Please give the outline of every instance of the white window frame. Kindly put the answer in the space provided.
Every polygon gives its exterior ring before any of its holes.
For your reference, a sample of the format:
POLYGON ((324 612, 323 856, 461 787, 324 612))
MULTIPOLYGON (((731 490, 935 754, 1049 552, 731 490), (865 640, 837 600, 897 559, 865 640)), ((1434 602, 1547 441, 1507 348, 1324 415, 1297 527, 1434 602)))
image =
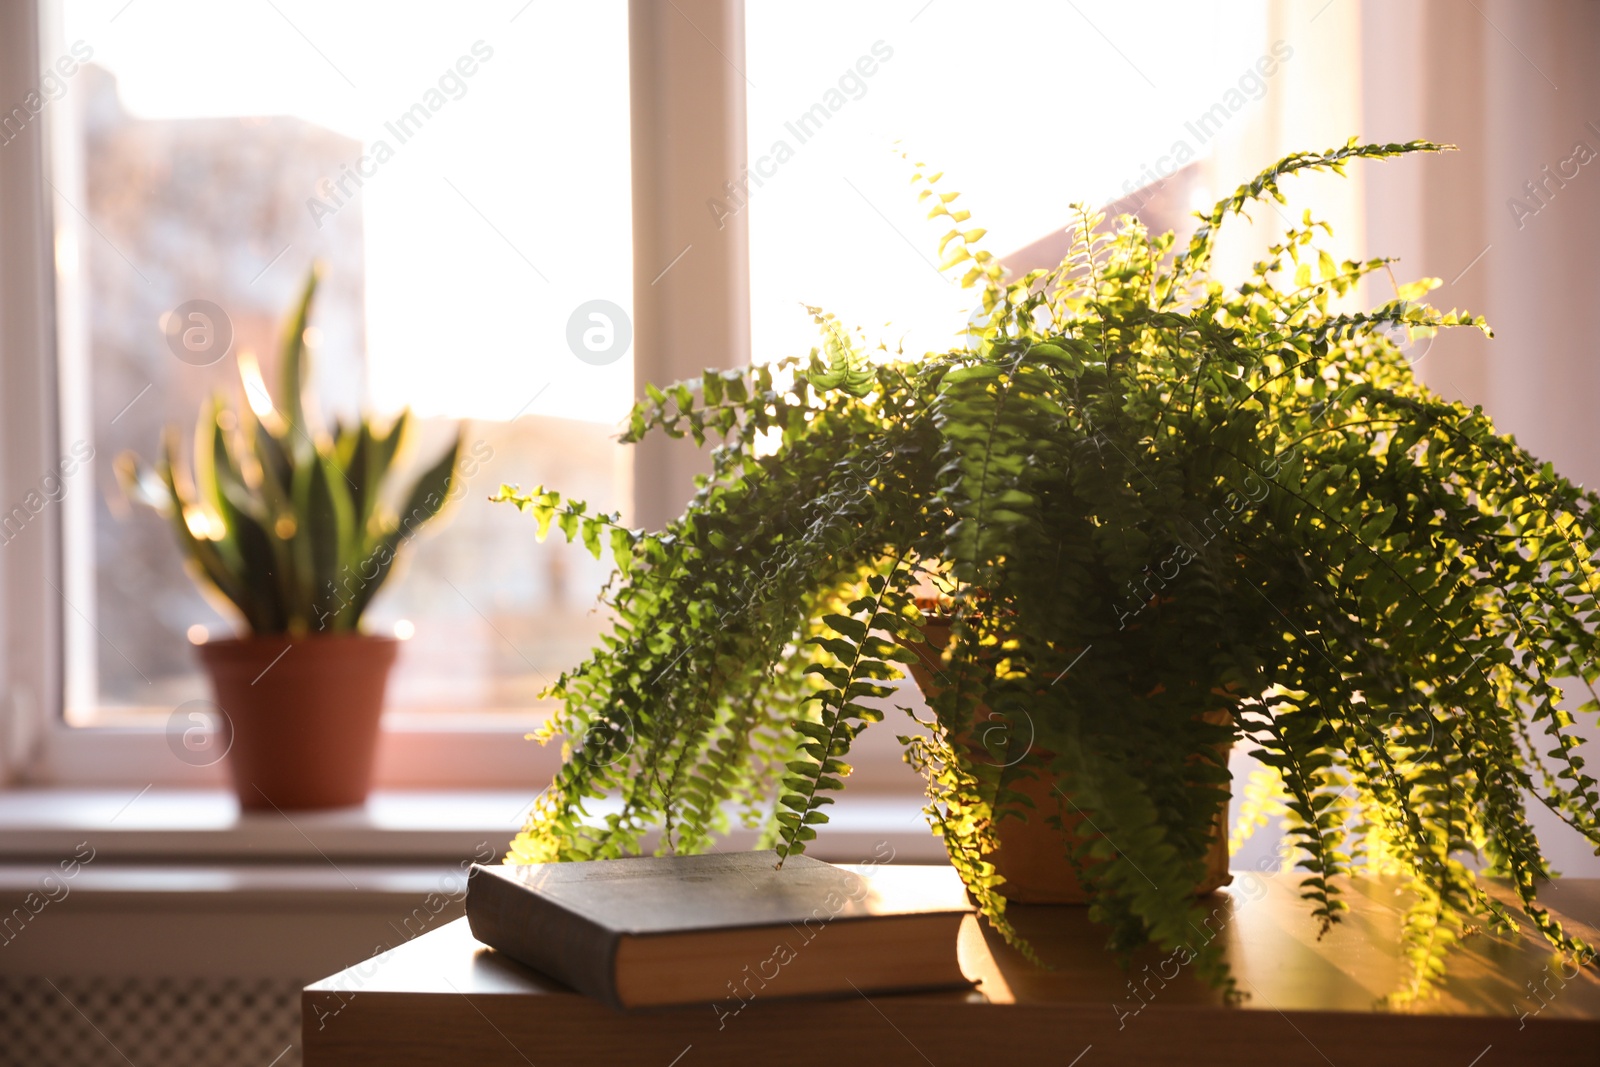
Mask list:
MULTIPOLYGON (((723 353, 725 366, 749 361, 748 232, 742 215, 713 228, 703 201, 745 165, 743 0, 630 0, 629 36, 632 120, 636 385, 697 375, 705 352, 723 353)), ((76 610, 63 601, 63 508, 52 503, 30 521, 24 533, 0 547, 0 783, 69 786, 221 786, 226 780, 222 764, 197 769, 172 758, 164 731, 155 727, 67 726, 63 714, 64 633, 76 610)), ((57 312, 53 211, 59 206, 48 183, 47 110, 0 149, 0 489, 1 513, 21 499, 58 457, 61 422, 56 372, 57 312)), ((560 753, 522 740, 541 712, 521 716, 468 712, 435 715, 391 712, 386 716, 378 761, 378 787, 520 787, 548 782, 560 753)), ((0 5, 0 106, 7 110, 39 84, 44 25, 54 14, 49 0, 8 0, 0 5)), ((680 510, 704 456, 651 441, 635 449, 634 521, 656 526, 680 510)), ((67 498, 94 490, 87 480, 69 486, 67 498)), ((896 760, 883 759, 892 779, 904 775, 896 760)))

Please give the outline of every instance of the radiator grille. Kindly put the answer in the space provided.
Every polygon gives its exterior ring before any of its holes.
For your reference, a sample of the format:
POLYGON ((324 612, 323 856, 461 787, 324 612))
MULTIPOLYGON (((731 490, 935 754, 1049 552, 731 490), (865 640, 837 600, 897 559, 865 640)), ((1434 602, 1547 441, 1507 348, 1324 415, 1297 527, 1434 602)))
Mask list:
POLYGON ((287 979, 227 978, 0 977, 0 1066, 13 1067, 96 1067, 131 1064, 141 1067, 300 1067, 299 1039, 301 982, 287 979))

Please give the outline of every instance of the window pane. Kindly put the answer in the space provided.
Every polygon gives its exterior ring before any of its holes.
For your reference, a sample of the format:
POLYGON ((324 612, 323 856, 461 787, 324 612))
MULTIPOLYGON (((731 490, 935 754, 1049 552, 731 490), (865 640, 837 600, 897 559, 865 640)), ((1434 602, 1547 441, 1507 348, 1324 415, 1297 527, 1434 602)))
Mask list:
MULTIPOLYGON (((1268 82, 1259 72, 1269 24, 1264 2, 1172 0, 1137 4, 1049 0, 994 0, 983 5, 922 0, 867 4, 844 0, 818 0, 805 6, 747 3, 749 157, 748 208, 750 217, 753 350, 758 361, 807 352, 815 342, 815 327, 802 304, 819 305, 876 339, 915 354, 956 344, 974 295, 937 271, 937 241, 953 225, 949 219, 931 221, 909 182, 916 161, 945 174, 938 188, 963 194, 952 206, 973 213, 963 226, 988 228, 984 247, 1002 257, 1066 227, 1074 201, 1103 206, 1192 160, 1204 160, 1219 135, 1237 134, 1258 110, 1268 82)), ((1211 204, 1211 190, 1190 187, 1178 213, 1211 204)), ((723 211, 742 211, 734 189, 722 198, 723 211)))
POLYGON ((164 521, 123 501, 111 462, 126 448, 154 459, 163 426, 177 425, 186 450, 201 399, 218 389, 240 402, 238 355, 252 352, 275 385, 274 332, 314 259, 326 265, 314 326, 316 394, 325 417, 350 416, 362 405, 387 417, 407 405, 420 417, 412 470, 442 451, 457 419, 470 419, 466 490, 449 519, 421 537, 366 617, 370 631, 411 633, 390 690, 392 710, 526 709, 540 687, 579 659, 603 627, 593 601, 607 570, 580 549, 533 542, 531 519, 484 500, 501 482, 550 483, 610 510, 626 498, 612 427, 632 400, 631 354, 623 349, 580 360, 568 343, 569 319, 590 300, 632 305, 626 5, 620 0, 572 5, 303 2, 237 5, 169 0, 66 0, 55 12, 42 60, 64 73, 47 106, 57 239, 63 446, 93 447, 95 492, 67 496, 68 716, 75 723, 106 722, 127 711, 163 711, 205 692, 186 635, 230 633, 232 622, 193 590, 164 521), (164 328, 186 301, 208 301, 224 315, 213 338, 164 328))

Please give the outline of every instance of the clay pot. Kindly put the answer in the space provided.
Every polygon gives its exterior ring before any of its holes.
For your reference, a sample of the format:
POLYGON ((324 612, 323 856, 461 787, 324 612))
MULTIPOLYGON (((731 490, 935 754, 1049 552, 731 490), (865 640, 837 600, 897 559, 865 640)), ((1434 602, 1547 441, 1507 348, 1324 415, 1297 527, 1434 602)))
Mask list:
MULTIPOLYGON (((1007 817, 994 824, 997 848, 984 857, 1005 880, 996 891, 1009 901, 1019 903, 1082 904, 1090 900, 1067 857, 1069 849, 1097 834, 1073 805, 1070 792, 1056 788, 1057 780, 1046 771, 1042 776, 1021 778, 1011 786, 1036 806, 1021 818, 1007 817), (1059 809, 1062 818, 1059 830, 1045 820, 1059 809)), ((924 643, 905 643, 918 659, 909 668, 924 696, 931 699, 944 688, 937 678, 944 668, 939 653, 948 645, 951 634, 949 622, 930 618, 923 627, 924 643)), ((1206 871, 1194 894, 1202 896, 1230 883, 1226 808, 1218 816, 1207 858, 1206 871)), ((966 751, 973 760, 991 761, 979 738, 956 738, 955 746, 966 751)), ((991 714, 986 705, 979 705, 975 717, 980 726, 991 714)), ((1226 711, 1207 714, 1207 721, 1227 723, 1226 711)), ((1036 754, 1048 759, 1051 754, 1038 749, 1036 754)))
POLYGON ((213 641, 199 646, 198 653, 211 678, 215 700, 232 732, 226 761, 243 810, 341 808, 363 803, 369 791, 387 678, 399 645, 394 638, 354 634, 301 637, 275 635, 213 641))

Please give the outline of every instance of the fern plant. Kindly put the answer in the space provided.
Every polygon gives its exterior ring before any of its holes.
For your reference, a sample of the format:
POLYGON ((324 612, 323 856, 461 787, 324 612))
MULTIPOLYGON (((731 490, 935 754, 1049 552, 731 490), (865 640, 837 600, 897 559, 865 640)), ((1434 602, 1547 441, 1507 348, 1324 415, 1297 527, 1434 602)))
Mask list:
POLYGON ((1486 872, 1508 878, 1528 918, 1562 950, 1584 950, 1536 901, 1549 871, 1524 806, 1528 795, 1600 845, 1596 780, 1586 772, 1562 685, 1594 691, 1597 500, 1496 431, 1483 411, 1444 401, 1416 380, 1396 338, 1484 322, 1420 302, 1437 279, 1397 286, 1393 300, 1349 311, 1362 278, 1385 282, 1388 260, 1336 261, 1317 247, 1318 221, 1291 224, 1244 281, 1229 286, 1209 272, 1217 228, 1279 192, 1286 176, 1447 147, 1428 143, 1349 144, 1285 158, 1208 211, 1188 244, 1078 208, 1072 250, 1059 267, 1008 281, 952 199, 919 171, 931 215, 957 223, 941 243, 946 269, 963 269, 986 314, 979 342, 918 358, 869 352, 831 316, 817 313, 825 342, 810 354, 647 391, 623 439, 659 432, 714 445, 712 469, 684 514, 659 533, 633 530, 546 489, 498 494, 598 554, 608 545, 620 569, 606 596, 616 621, 601 647, 552 687, 563 706, 539 737, 568 739, 567 758, 512 846, 508 862, 614 857, 646 849, 702 851, 736 818, 764 827, 782 857, 804 850, 848 775, 851 742, 879 720, 922 621, 916 596, 935 593, 951 620, 928 732, 900 738, 929 787, 928 817, 986 917, 1013 939, 989 853, 1001 818, 1060 820, 1069 802, 1099 830, 1070 856, 1115 947, 1187 947, 1207 980, 1232 988, 1219 946, 1190 944, 1202 914, 1192 895, 1230 786, 1218 746, 1242 740, 1276 776, 1287 806, 1310 914, 1325 927, 1341 917, 1340 882, 1364 856, 1405 874, 1415 894, 1403 926, 1417 994, 1440 974, 1449 945, 1482 921, 1507 929, 1514 919, 1478 880, 1486 872), (1035 808, 1016 785, 1039 776, 1063 784, 1056 809, 1035 808), (973 732, 980 707, 1008 728, 973 732))
POLYGON ((408 410, 383 427, 363 418, 326 429, 310 416, 310 358, 305 339, 320 275, 314 266, 281 332, 277 397, 269 392, 253 359, 241 352, 238 366, 247 403, 236 407, 219 395, 204 402, 195 429, 192 465, 183 462, 176 427, 166 433, 160 458, 152 470, 130 452, 119 455, 115 469, 126 494, 168 518, 195 583, 240 614, 252 634, 354 633, 363 612, 390 573, 402 548, 452 497, 461 436, 407 487, 397 486, 395 464, 410 431, 408 410))

